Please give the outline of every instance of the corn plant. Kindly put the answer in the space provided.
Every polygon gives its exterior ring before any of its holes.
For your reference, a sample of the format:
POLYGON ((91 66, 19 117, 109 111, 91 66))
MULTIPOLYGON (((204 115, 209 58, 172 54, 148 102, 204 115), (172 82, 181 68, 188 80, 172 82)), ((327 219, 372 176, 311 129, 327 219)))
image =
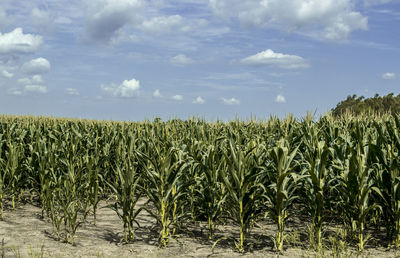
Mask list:
POLYGON ((23 156, 22 146, 19 144, 14 144, 11 142, 7 142, 6 162, 5 167, 5 174, 7 175, 4 181, 6 183, 6 187, 10 194, 12 199, 12 208, 15 209, 16 203, 16 199, 21 189, 20 185, 23 175, 21 169, 21 159, 23 159, 22 154, 23 156))
POLYGON ((319 139, 319 131, 314 125, 310 123, 310 120, 306 120, 303 124, 301 131, 303 135, 304 151, 303 149, 302 159, 304 163, 304 178, 305 200, 306 208, 312 219, 310 242, 317 250, 322 250, 322 225, 326 218, 326 209, 328 205, 326 195, 330 188, 334 187, 332 178, 333 174, 328 165, 329 165, 333 150, 328 147, 324 141, 319 139))
POLYGON ((209 145, 194 157, 195 160, 193 166, 196 170, 197 167, 199 171, 199 176, 196 177, 198 187, 195 190, 195 195, 197 198, 196 206, 201 215, 203 213, 207 220, 208 234, 209 240, 213 239, 214 234, 217 221, 220 219, 223 205, 226 197, 225 191, 223 191, 224 184, 220 179, 220 172, 224 163, 221 158, 222 156, 217 146, 209 145))
POLYGON ((0 219, 3 219, 4 208, 4 204, 5 186, 5 180, 6 176, 5 163, 6 163, 3 157, 3 150, 4 142, 2 138, 4 134, 0 134, 0 219))
POLYGON ((136 159, 136 155, 134 152, 134 146, 135 142, 130 136, 127 150, 118 153, 118 157, 114 164, 117 176, 116 182, 106 182, 116 196, 116 202, 108 207, 112 208, 122 220, 124 225, 125 241, 129 242, 134 240, 134 228, 133 226, 134 222, 138 224, 136 218, 141 209, 136 209, 136 204, 140 197, 138 190, 139 173, 137 173, 139 164, 136 159))
POLYGON ((89 206, 88 201, 87 187, 88 181, 84 173, 86 171, 85 156, 79 153, 82 138, 81 134, 72 130, 65 133, 64 137, 68 141, 61 141, 57 142, 68 151, 61 153, 54 162, 52 167, 48 169, 50 176, 46 178, 46 197, 48 208, 54 228, 58 236, 67 242, 74 242, 76 232, 79 227, 84 221, 87 215, 89 206), (61 227, 61 222, 65 223, 63 229, 61 227))
POLYGON ((160 233, 159 242, 162 247, 167 247, 170 236, 170 228, 171 224, 176 225, 177 215, 173 213, 177 211, 177 205, 179 205, 179 199, 185 194, 185 190, 188 185, 184 185, 180 180, 183 172, 187 167, 184 160, 180 159, 182 152, 171 144, 165 143, 162 145, 155 145, 154 141, 151 149, 153 152, 149 155, 142 152, 138 152, 138 157, 143 167, 143 176, 146 181, 146 187, 142 190, 148 199, 147 203, 144 205, 144 209, 153 217, 156 219, 161 228, 160 233), (155 210, 155 212, 147 208, 148 203, 152 204, 155 210))
POLYGON ((202 157, 205 148, 204 143, 199 141, 186 138, 184 140, 188 147, 188 156, 192 163, 187 172, 183 176, 183 181, 195 180, 193 181, 195 182, 188 187, 186 196, 187 196, 185 205, 190 207, 190 213, 191 221, 194 225, 197 219, 201 218, 201 208, 199 209, 198 205, 202 203, 202 202, 198 200, 196 193, 201 189, 201 184, 202 180, 198 179, 202 176, 201 156, 202 157))
POLYGON ((305 188, 307 199, 307 208, 312 218, 313 242, 315 242, 317 250, 321 250, 322 246, 322 225, 325 220, 325 210, 327 202, 326 197, 326 192, 328 191, 328 187, 333 187, 331 183, 332 181, 329 177, 329 168, 327 168, 331 151, 326 145, 324 141, 320 141, 314 144, 317 146, 308 146, 308 151, 303 155, 306 163, 305 173, 306 177, 304 180, 306 184, 305 188))
POLYGON ((365 141, 364 134, 365 136, 364 127, 358 124, 352 132, 355 147, 350 149, 350 157, 346 160, 341 162, 343 174, 342 180, 341 190, 343 194, 344 209, 348 224, 350 224, 352 231, 357 233, 358 249, 361 253, 364 249, 365 241, 364 234, 367 215, 373 210, 382 207, 376 203, 370 204, 370 197, 373 190, 380 195, 382 194, 378 188, 374 187, 374 183, 372 180, 373 167, 368 160, 370 153, 370 146, 365 141))
POLYGON ((257 146, 253 141, 244 146, 239 145, 240 139, 235 142, 234 136, 231 136, 225 140, 226 148, 223 149, 225 168, 220 170, 220 175, 226 189, 226 208, 230 218, 239 226, 239 241, 235 240, 236 249, 240 252, 244 252, 245 248, 246 240, 250 230, 259 217, 262 213, 262 197, 264 192, 263 185, 259 182, 260 166, 259 168, 260 161, 259 156, 263 155, 263 149, 257 149, 257 146))
POLYGON ((298 198, 295 194, 295 192, 298 182, 301 178, 294 170, 297 162, 294 160, 298 147, 291 148, 287 140, 283 139, 278 141, 275 147, 269 152, 267 164, 265 164, 263 174, 263 180, 266 191, 265 196, 268 213, 275 223, 277 227, 277 232, 274 241, 274 246, 277 251, 282 251, 285 237, 284 232, 285 221, 287 220, 287 216, 288 208, 290 207, 294 200, 298 198))
POLYGON ((42 217, 44 217, 45 210, 49 216, 50 206, 49 204, 51 197, 50 191, 51 180, 50 169, 54 169, 56 167, 57 151, 55 142, 49 143, 50 142, 39 138, 39 134, 36 134, 35 141, 31 144, 28 145, 30 155, 27 159, 26 169, 30 175, 29 177, 33 190, 36 191, 39 196, 40 201, 42 209, 42 217))
POLYGON ((73 164, 67 161, 61 161, 66 167, 66 171, 58 179, 59 184, 56 186, 57 200, 55 204, 61 210, 64 223, 65 234, 64 239, 67 242, 74 242, 75 235, 78 228, 83 222, 87 214, 88 200, 85 190, 86 186, 83 180, 81 172, 84 168, 82 159, 73 164))
POLYGON ((47 181, 48 188, 46 190, 46 203, 48 212, 47 213, 50 218, 52 223, 53 232, 60 240, 61 236, 61 225, 64 218, 63 213, 59 205, 60 198, 62 198, 62 193, 63 189, 57 186, 62 185, 62 177, 59 177, 56 172, 52 169, 50 169, 51 180, 47 181))
POLYGON ((94 152, 90 155, 88 151, 85 158, 86 169, 87 179, 88 177, 87 183, 87 187, 86 191, 88 196, 88 201, 92 208, 93 218, 94 224, 96 224, 96 220, 97 208, 100 201, 100 195, 102 191, 101 183, 103 180, 103 176, 100 172, 101 158, 98 146, 98 138, 96 137, 93 144, 94 152))
POLYGON ((400 165, 399 161, 400 139, 397 128, 400 128, 400 122, 397 116, 395 118, 395 123, 387 122, 386 127, 387 131, 385 132, 379 124, 375 123, 379 136, 376 144, 371 144, 370 146, 373 151, 376 163, 379 168, 379 171, 376 176, 375 180, 377 187, 381 190, 382 204, 382 208, 385 222, 386 222, 387 235, 391 240, 396 249, 400 247, 400 165))

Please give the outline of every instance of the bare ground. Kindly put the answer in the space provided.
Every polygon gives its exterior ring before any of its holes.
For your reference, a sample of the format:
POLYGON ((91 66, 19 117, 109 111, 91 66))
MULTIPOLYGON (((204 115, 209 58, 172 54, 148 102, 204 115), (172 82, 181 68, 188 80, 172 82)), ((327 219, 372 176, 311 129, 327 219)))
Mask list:
MULTIPOLYGON (((381 247, 368 246, 362 254, 358 254, 354 246, 338 247, 335 252, 335 245, 331 244, 321 253, 316 253, 310 249, 306 235, 298 232, 307 232, 303 223, 290 223, 287 232, 289 236, 286 250, 280 254, 273 251, 273 238, 275 226, 264 222, 254 228, 248 240, 249 244, 248 251, 244 254, 240 254, 235 251, 233 241, 228 239, 221 240, 212 252, 213 241, 208 240, 205 223, 199 225, 188 226, 185 230, 181 230, 176 238, 170 240, 169 248, 159 248, 157 230, 154 226, 156 221, 145 213, 140 214, 138 220, 141 227, 136 230, 134 243, 128 244, 123 243, 123 224, 114 211, 108 208, 101 208, 108 204, 103 200, 99 206, 96 225, 92 223, 92 218, 78 229, 75 240, 75 244, 64 243, 56 238, 52 231, 52 226, 50 220, 41 218, 41 208, 28 204, 20 205, 16 210, 6 210, 4 219, 0 223, 0 240, 5 243, 0 245, 0 256, 10 257, 121 257, 236 257, 240 256, 247 257, 326 257, 334 256, 345 257, 400 257, 399 253, 394 250, 381 247)), ((216 237, 236 237, 237 228, 231 225, 218 226, 216 237)), ((375 236, 374 242, 379 243, 379 237, 375 236)))

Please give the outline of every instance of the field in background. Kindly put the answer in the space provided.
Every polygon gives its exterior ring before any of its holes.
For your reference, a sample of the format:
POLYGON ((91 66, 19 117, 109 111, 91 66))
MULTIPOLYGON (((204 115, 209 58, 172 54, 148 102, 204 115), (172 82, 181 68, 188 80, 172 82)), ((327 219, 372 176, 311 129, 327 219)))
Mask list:
POLYGON ((395 255, 395 250, 400 247, 400 121, 398 116, 348 116, 338 119, 326 115, 315 121, 309 116, 297 120, 290 116, 285 119, 272 118, 267 121, 239 121, 210 123, 202 120, 183 120, 132 122, 106 122, 83 120, 1 116, 0 121, 0 178, 1 230, 5 239, 2 251, 10 253, 13 246, 18 249, 14 234, 10 237, 11 228, 3 229, 17 223, 18 216, 28 216, 23 211, 29 210, 37 220, 48 226, 45 230, 38 228, 48 243, 67 243, 69 253, 88 239, 83 232, 93 230, 116 246, 122 243, 122 249, 132 245, 138 248, 138 242, 146 243, 146 248, 161 247, 158 255, 174 254, 164 250, 178 250, 179 242, 192 243, 194 256, 198 243, 209 250, 201 255, 211 254, 213 247, 220 256, 223 249, 250 254, 273 255, 280 251, 290 256, 293 248, 302 249, 298 254, 308 255, 311 251, 317 254, 344 255, 354 252, 367 254, 373 250, 382 250, 382 256, 395 255), (114 213, 112 229, 105 229, 104 215, 114 213), (98 229, 109 230, 112 237, 106 237, 107 233, 98 229))

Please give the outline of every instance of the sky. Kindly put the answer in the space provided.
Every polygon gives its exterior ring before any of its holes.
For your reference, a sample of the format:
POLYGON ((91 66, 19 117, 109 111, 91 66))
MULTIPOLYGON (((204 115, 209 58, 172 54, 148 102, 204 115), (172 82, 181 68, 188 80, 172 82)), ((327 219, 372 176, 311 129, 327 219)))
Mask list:
POLYGON ((159 117, 163 119, 196 117, 212 120, 248 119, 256 117, 262 119, 272 116, 285 117, 288 113, 303 118, 308 111, 318 115, 326 113, 349 95, 370 97, 376 94, 400 93, 400 0, 117 0, 0 0, 0 114, 52 116, 95 119, 140 121, 159 117))

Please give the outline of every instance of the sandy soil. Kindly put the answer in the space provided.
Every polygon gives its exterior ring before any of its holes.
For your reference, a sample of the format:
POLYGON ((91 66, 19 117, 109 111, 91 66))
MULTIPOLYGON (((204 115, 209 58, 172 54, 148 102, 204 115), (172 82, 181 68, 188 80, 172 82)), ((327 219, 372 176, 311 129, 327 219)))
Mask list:
MULTIPOLYGON (((281 255, 272 250, 273 243, 271 237, 274 233, 275 226, 264 223, 252 231, 249 240, 251 246, 250 250, 244 254, 235 253, 233 241, 229 240, 220 241, 212 253, 213 242, 208 240, 205 229, 203 233, 199 228, 205 228, 206 224, 194 227, 189 226, 186 230, 179 232, 178 239, 170 241, 170 246, 165 249, 159 248, 157 240, 158 236, 157 230, 153 228, 155 224, 155 220, 144 213, 140 214, 138 220, 141 226, 135 233, 136 240, 130 244, 123 243, 123 230, 122 223, 114 211, 108 208, 102 208, 98 210, 98 216, 96 225, 92 224, 92 218, 78 229, 74 245, 56 240, 52 232, 52 226, 49 220, 41 218, 41 208, 29 204, 25 204, 12 211, 7 210, 3 221, 0 221, 0 255, 6 257, 45 257, 126 257, 235 257, 239 256, 248 257, 314 257, 329 256, 336 254, 330 250, 326 250, 322 255, 309 250, 307 239, 303 236, 294 234, 286 250, 281 255), (5 245, 1 244, 2 239, 5 245)), ((383 247, 377 248, 368 247, 361 257, 400 257, 395 250, 387 250, 383 247)), ((218 227, 217 237, 228 236, 235 236, 237 228, 225 225, 218 227)), ((349 247, 339 255, 345 257, 354 257, 358 255, 353 247, 349 247)), ((304 230, 303 226, 289 226, 288 232, 300 232, 304 230)), ((103 207, 108 204, 103 200, 98 207, 103 207)))

